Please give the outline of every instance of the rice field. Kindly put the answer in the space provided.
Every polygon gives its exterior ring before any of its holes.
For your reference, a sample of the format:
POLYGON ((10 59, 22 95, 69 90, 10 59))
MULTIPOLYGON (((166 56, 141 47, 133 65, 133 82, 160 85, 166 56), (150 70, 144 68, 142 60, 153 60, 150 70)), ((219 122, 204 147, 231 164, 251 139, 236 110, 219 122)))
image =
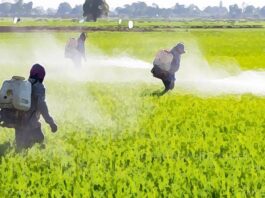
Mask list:
MULTIPOLYGON (((52 134, 48 126, 43 122, 46 149, 41 148, 37 145, 21 153, 16 153, 14 147, 14 130, 0 128, 0 197, 265 197, 265 192, 265 153, 265 116, 265 97, 251 94, 229 94, 213 96, 197 94, 176 84, 175 90, 160 98, 151 94, 158 90, 162 90, 162 83, 155 81, 102 82, 98 80, 74 80, 65 76, 54 76, 53 72, 60 74, 60 69, 65 62, 48 55, 63 47, 66 40, 70 37, 76 37, 78 33, 44 33, 0 33, 0 81, 7 79, 16 73, 26 77, 29 69, 39 55, 38 50, 47 58, 48 70, 45 83, 47 90, 47 102, 51 113, 58 124, 59 130, 56 134, 52 134), (58 48, 52 50, 48 42, 55 42, 58 48), (50 50, 41 50, 44 46, 50 50)), ((125 55, 151 64, 154 56, 158 49, 173 47, 179 41, 186 43, 188 54, 196 46, 211 67, 236 65, 242 70, 263 70, 265 66, 265 33, 263 29, 210 30, 184 30, 173 32, 91 32, 86 44, 87 53, 102 54, 110 58, 125 55)), ((127 77, 134 72, 150 78, 151 74, 140 69, 112 68, 111 73, 118 73, 115 78, 127 77)), ((102 70, 95 76, 100 80, 102 70)), ((86 73, 90 71, 88 59, 86 73)))

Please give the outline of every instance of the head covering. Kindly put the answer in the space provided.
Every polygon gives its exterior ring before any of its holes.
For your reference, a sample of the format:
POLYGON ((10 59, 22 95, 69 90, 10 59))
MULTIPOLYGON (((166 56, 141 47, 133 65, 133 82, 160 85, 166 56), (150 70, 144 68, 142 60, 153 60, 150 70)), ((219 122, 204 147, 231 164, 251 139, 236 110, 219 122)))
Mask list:
POLYGON ((185 48, 183 43, 178 43, 175 48, 176 48, 176 50, 180 53, 185 53, 185 48))
POLYGON ((86 40, 87 36, 87 34, 83 32, 80 34, 80 39, 85 40, 86 40))
POLYGON ((44 78, 46 74, 44 67, 39 64, 34 64, 31 69, 30 72, 30 78, 37 80, 41 82, 43 82, 44 78))

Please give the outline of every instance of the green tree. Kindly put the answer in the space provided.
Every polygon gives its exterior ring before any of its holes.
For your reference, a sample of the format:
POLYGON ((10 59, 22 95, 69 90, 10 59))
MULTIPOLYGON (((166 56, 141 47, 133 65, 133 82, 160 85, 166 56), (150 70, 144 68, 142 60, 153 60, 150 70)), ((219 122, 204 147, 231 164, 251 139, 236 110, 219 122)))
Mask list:
POLYGON ((94 20, 92 21, 97 21, 97 17, 98 18, 102 16, 107 16, 109 11, 109 5, 107 4, 105 0, 86 0, 83 6, 83 16, 87 18, 86 19, 87 21, 94 20))
POLYGON ((57 11, 57 15, 61 16, 69 14, 72 10, 72 8, 70 4, 66 2, 62 2, 64 3, 60 3, 57 11))

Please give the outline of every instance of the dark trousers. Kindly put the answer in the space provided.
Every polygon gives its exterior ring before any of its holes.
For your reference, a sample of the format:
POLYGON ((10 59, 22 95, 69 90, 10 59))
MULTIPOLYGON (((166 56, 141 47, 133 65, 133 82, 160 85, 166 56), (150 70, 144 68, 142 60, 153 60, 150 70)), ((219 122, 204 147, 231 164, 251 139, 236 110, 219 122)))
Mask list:
POLYGON ((41 130, 41 128, 29 129, 19 128, 21 129, 15 129, 15 135, 16 145, 18 150, 25 149, 32 147, 35 143, 43 143, 44 139, 44 136, 41 130))
POLYGON ((164 93, 168 91, 173 89, 175 85, 175 76, 174 74, 170 74, 169 72, 161 70, 159 66, 155 65, 154 65, 153 69, 150 71, 152 72, 154 77, 161 79, 165 87, 165 90, 162 92, 164 93))
POLYGON ((165 91, 173 90, 175 85, 175 81, 172 79, 167 79, 163 80, 162 78, 162 81, 165 87, 165 91))

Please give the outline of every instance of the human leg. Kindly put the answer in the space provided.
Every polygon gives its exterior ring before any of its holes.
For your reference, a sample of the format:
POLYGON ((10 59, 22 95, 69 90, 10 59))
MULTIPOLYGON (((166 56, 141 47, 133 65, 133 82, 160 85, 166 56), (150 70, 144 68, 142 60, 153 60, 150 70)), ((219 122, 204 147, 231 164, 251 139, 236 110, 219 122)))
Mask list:
POLYGON ((19 150, 26 149, 31 147, 35 144, 37 143, 42 144, 44 140, 44 136, 41 130, 41 128, 36 128, 34 129, 16 129, 15 132, 15 138, 17 150, 19 150))

